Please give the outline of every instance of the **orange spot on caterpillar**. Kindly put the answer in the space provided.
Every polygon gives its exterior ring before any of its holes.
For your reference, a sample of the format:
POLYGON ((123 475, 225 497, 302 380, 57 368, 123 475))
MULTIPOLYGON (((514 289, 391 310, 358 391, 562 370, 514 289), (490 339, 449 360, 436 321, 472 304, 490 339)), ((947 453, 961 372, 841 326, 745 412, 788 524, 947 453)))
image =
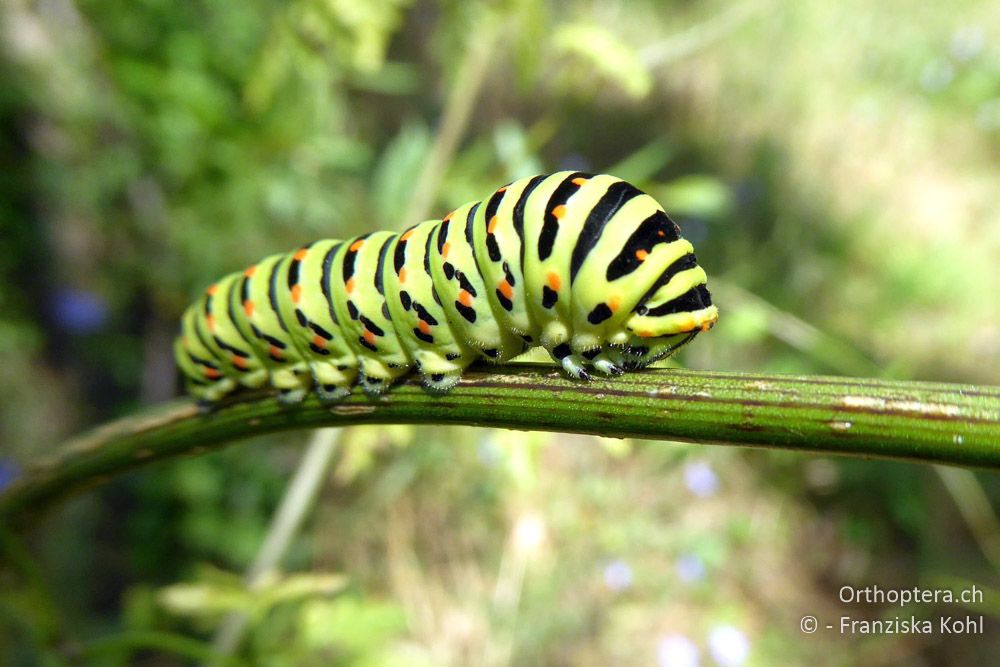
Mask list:
POLYGON ((220 378, 222 374, 218 370, 211 368, 207 367, 203 367, 203 372, 204 376, 210 379, 216 379, 220 378))
POLYGON ((447 221, 451 220, 455 213, 455 211, 453 211, 449 213, 443 218, 443 221, 447 221))
POLYGON ((258 266, 254 265, 249 267, 244 271, 244 276, 248 278, 252 277, 256 272, 258 266))
POLYGON ((701 332, 706 332, 710 330, 714 324, 714 320, 710 321, 704 321, 700 328, 701 332))
POLYGON ((326 347, 326 339, 325 339, 317 334, 313 338, 311 342, 315 346, 322 349, 326 347))
POLYGON ((407 270, 405 266, 402 266, 398 274, 398 279, 401 284, 406 282, 407 274, 407 270))
POLYGON ((418 326, 420 331, 425 334, 430 334, 431 330, 431 326, 426 322, 424 320, 420 320, 418 326))
POLYGON ((363 333, 363 339, 370 344, 374 345, 376 340, 376 335, 372 332, 366 329, 363 333))
POLYGON ((648 338, 655 337, 655 335, 652 331, 648 330, 643 330, 638 332, 637 333, 638 336, 644 338, 648 338))
POLYGON ((658 230, 657 233, 658 236, 662 238, 663 237, 665 237, 665 233, 661 230, 658 230))
POLYGON ((415 230, 411 228, 402 234, 400 238, 400 241, 404 242, 408 240, 413 234, 415 230))
POLYGON ((497 289, 503 296, 509 300, 512 299, 513 293, 512 287, 507 280, 503 280, 498 283, 497 289))
POLYGON ((249 298, 243 302, 243 305, 247 318, 253 317, 254 311, 254 303, 249 298))
POLYGON ((206 289, 206 293, 211 296, 214 296, 218 290, 218 284, 213 284, 206 289))
POLYGON ((459 292, 458 296, 458 300, 462 305, 467 307, 471 306, 473 300, 472 295, 468 291, 463 289, 459 292))
POLYGON ((566 213, 566 206, 561 204, 553 208, 551 212, 552 216, 558 220, 564 217, 566 213))
POLYGON ((282 352, 278 347, 274 345, 270 345, 268 349, 269 354, 273 359, 280 360, 284 359, 282 352))
POLYGON ((248 367, 248 363, 246 359, 242 357, 237 355, 233 355, 231 360, 234 367, 241 369, 245 369, 248 367))
POLYGON ((364 243, 364 239, 360 239, 351 244, 348 251, 356 252, 362 247, 364 243))
POLYGON ((585 182, 586 184, 587 179, 582 177, 577 177, 579 178, 574 178, 571 182, 578 186, 582 186, 585 182))
POLYGON ((295 284, 291 290, 291 296, 293 303, 298 304, 301 300, 302 293, 302 289, 300 284, 295 284))
POLYGON ((490 220, 488 226, 487 230, 489 234, 493 234, 498 220, 497 216, 494 215, 490 220))
POLYGON ((503 193, 507 190, 507 186, 503 186, 496 191, 499 193, 503 193))
POLYGON ((550 288, 554 291, 559 291, 561 284, 561 279, 559 275, 555 272, 549 272, 547 276, 547 281, 550 288))
POLYGON ((442 247, 442 252, 441 250, 442 257, 443 257, 447 258, 448 254, 449 254, 451 245, 449 242, 445 242, 442 247))
POLYGON ((301 248, 294 254, 293 259, 298 261, 302 261, 306 257, 308 253, 308 248, 301 248))
POLYGON ((639 261, 644 261, 648 257, 648 253, 645 249, 640 249, 635 252, 635 255, 639 261))
POLYGON ((207 325, 210 331, 215 332, 215 319, 213 315, 207 315, 205 319, 207 325))
POLYGON ((613 312, 617 312, 620 307, 621 303, 621 297, 617 295, 608 300, 608 305, 609 309, 613 312))
POLYGON ((356 286, 356 281, 354 277, 351 277, 347 282, 345 286, 346 291, 348 294, 353 293, 356 286))

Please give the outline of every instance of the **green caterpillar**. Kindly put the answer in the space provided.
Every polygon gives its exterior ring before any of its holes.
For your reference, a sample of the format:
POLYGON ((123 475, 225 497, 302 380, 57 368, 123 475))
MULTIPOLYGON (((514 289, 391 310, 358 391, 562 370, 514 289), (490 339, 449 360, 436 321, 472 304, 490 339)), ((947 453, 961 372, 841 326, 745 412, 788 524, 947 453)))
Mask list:
POLYGON ((671 353, 714 325, 718 317, 692 246, 653 198, 614 176, 563 172, 520 179, 497 190, 485 201, 466 203, 442 219, 422 222, 401 233, 377 232, 346 241, 321 240, 289 253, 273 255, 242 272, 225 275, 187 309, 173 350, 191 395, 210 405, 240 387, 277 387, 281 401, 300 402, 312 386, 323 401, 344 398, 356 382, 369 394, 377 394, 415 367, 427 388, 444 392, 455 385, 466 367, 479 358, 502 364, 533 346, 543 346, 572 378, 590 379, 588 368, 610 376, 640 368, 671 353))

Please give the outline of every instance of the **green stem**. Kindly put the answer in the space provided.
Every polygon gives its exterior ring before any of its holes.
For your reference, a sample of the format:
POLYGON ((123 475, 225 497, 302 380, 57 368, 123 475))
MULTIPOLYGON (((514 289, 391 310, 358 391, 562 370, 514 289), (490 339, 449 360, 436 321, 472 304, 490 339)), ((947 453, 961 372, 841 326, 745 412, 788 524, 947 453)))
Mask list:
POLYGON ((438 193, 441 181, 465 131, 490 66, 495 44, 500 34, 501 23, 499 18, 487 11, 481 18, 472 39, 446 103, 440 121, 440 128, 415 184, 410 202, 402 219, 402 224, 407 226, 425 220, 438 193))
POLYGON ((84 658, 112 657, 125 658, 140 650, 153 650, 168 654, 172 654, 200 661, 216 660, 218 664, 240 667, 246 663, 234 658, 217 654, 205 643, 174 633, 151 631, 134 631, 120 634, 86 643, 81 647, 80 652, 84 658))
POLYGON ((565 378, 549 366, 514 364, 492 369, 471 368, 454 391, 442 396, 427 393, 413 378, 394 387, 381 398, 373 399, 356 392, 345 402, 325 407, 311 397, 295 408, 282 407, 267 393, 247 393, 224 404, 211 414, 202 416, 191 401, 179 400, 103 426, 68 443, 49 458, 39 462, 0 497, 0 522, 23 523, 26 517, 75 490, 103 482, 110 477, 153 460, 207 451, 244 436, 300 428, 385 423, 439 423, 598 434, 605 436, 681 440, 891 458, 1000 469, 1000 387, 833 377, 745 374, 662 369, 582 383, 565 378))

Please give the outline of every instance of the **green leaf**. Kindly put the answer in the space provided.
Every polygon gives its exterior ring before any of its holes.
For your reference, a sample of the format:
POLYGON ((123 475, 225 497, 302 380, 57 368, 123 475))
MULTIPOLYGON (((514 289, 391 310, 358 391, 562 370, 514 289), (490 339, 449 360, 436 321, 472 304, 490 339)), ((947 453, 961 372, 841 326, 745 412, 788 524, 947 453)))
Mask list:
MULTIPOLYGON (((612 32, 601 26, 579 22, 574 22, 557 27, 552 37, 552 42, 557 52, 584 60, 584 65, 589 65, 622 88, 624 92, 634 99, 643 99, 652 89, 652 77, 636 51, 627 43, 621 40, 612 32)), ((582 78, 592 78, 588 75, 582 78)))
POLYGON ((716 177, 707 175, 689 175, 677 179, 665 185, 650 189, 650 194, 660 202, 668 212, 711 219, 722 218, 732 210, 732 196, 727 185, 716 177))
POLYGON ((396 228, 404 222, 400 219, 412 194, 420 167, 426 158, 431 144, 431 136, 427 126, 417 120, 405 124, 386 148, 378 162, 372 180, 371 197, 382 227, 396 228))

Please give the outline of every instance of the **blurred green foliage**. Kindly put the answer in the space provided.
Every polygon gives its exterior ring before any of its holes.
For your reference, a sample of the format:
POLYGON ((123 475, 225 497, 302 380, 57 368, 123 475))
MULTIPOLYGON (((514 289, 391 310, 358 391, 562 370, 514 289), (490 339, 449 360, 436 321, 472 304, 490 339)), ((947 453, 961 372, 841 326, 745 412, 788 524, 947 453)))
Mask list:
MULTIPOLYGON (((310 240, 405 226, 420 174, 449 129, 462 140, 446 158, 430 215, 438 215, 513 178, 563 167, 613 172, 656 195, 696 245, 723 315, 718 328, 685 351, 681 362, 700 368, 876 375, 993 383, 1000 379, 1000 177, 1000 8, 985 0, 942 4, 905 2, 527 2, 254 0, 246 3, 79 0, 7 0, 0 13, 0 488, 68 433, 175 393, 169 340, 185 302, 215 276, 310 240), (457 92, 474 103, 468 124, 443 126, 474 47, 489 48, 479 87, 457 92)), ((2 533, 0 660, 6 664, 190 664, 207 661, 220 614, 237 609, 249 615, 249 632, 232 664, 302 665, 573 664, 711 664, 858 664, 874 658, 929 665, 997 662, 997 477, 946 487, 930 468, 685 445, 454 428, 394 427, 349 430, 307 528, 272 579, 251 594, 241 584, 298 460, 300 435, 263 438, 214 454, 137 471, 71 503, 22 542, 2 533), (842 584, 909 587, 943 581, 988 589, 986 637, 803 636, 801 615, 875 617, 895 610, 841 605, 836 594, 842 584)), ((920 607, 903 611, 930 618, 966 610, 920 607)))

